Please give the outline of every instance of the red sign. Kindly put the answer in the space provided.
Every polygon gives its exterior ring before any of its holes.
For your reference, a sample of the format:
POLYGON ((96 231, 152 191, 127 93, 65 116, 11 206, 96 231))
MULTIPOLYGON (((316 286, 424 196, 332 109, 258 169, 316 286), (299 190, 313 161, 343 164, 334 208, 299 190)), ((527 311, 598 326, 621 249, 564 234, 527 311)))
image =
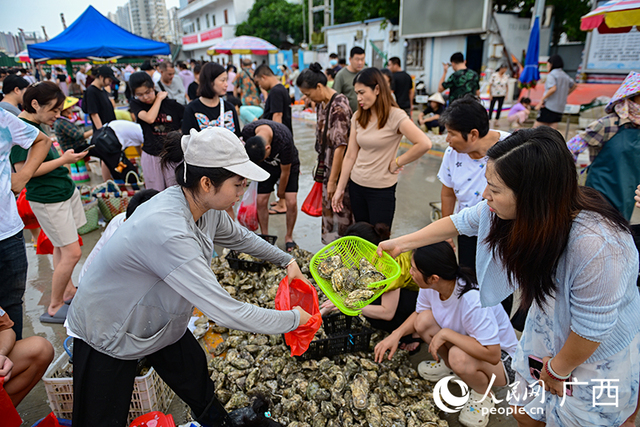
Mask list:
POLYGON ((194 36, 190 36, 182 37, 182 41, 183 45, 189 44, 198 43, 198 36, 196 35, 192 35, 194 36))
POLYGON ((218 27, 213 29, 206 32, 200 34, 200 39, 202 42, 213 39, 220 38, 223 36, 222 31, 222 27, 218 27))

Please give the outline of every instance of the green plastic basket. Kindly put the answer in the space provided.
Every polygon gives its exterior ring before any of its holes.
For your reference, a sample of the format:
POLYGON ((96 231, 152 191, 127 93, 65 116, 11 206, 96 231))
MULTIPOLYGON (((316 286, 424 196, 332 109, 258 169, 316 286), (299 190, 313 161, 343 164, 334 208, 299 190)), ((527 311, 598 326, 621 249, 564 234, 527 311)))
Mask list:
POLYGON ((395 281, 401 273, 400 266, 390 255, 384 252, 382 257, 378 257, 376 252, 377 247, 364 239, 354 236, 347 236, 338 239, 325 247, 314 255, 310 263, 310 270, 317 284, 327 297, 346 315, 355 316, 360 314, 362 308, 370 304, 384 293, 391 283, 395 281), (335 292, 329 279, 325 279, 318 274, 318 265, 326 259, 335 255, 339 255, 345 267, 358 267, 360 259, 364 257, 380 272, 387 278, 382 281, 371 284, 369 288, 376 288, 374 296, 368 300, 358 303, 357 309, 346 306, 344 301, 348 294, 335 292))

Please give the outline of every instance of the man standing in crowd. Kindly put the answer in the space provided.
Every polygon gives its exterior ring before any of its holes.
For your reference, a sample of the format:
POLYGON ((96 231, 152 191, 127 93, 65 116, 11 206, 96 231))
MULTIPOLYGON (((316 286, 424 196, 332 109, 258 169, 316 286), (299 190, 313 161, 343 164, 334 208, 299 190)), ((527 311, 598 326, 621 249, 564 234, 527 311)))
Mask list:
POLYGON ((188 92, 188 88, 191 83, 194 82, 195 78, 194 73, 190 70, 189 70, 187 66, 184 62, 180 62, 179 65, 180 70, 179 75, 183 83, 186 92, 187 90, 188 92))
POLYGON ((76 82, 80 87, 83 92, 87 90, 86 82, 87 78, 87 76, 85 73, 85 65, 81 66, 80 67, 76 74, 76 82))
POLYGON ((253 72, 251 59, 245 58, 241 62, 241 71, 237 75, 234 82, 235 87, 234 90, 234 96, 240 99, 243 106, 260 106, 260 93, 257 85, 251 75, 253 72))
POLYGON ((115 76, 113 71, 109 66, 103 65, 97 69, 94 73, 95 78, 88 88, 83 101, 86 105, 86 112, 90 115, 94 132, 99 129, 105 124, 116 119, 114 107, 105 88, 110 86, 113 81, 118 81, 115 76))
POLYGON ((329 56, 329 68, 333 70, 335 75, 336 74, 340 71, 342 67, 339 64, 339 58, 337 54, 332 52, 329 56))
POLYGON ((153 78, 155 73, 155 70, 150 60, 145 60, 142 64, 140 68, 140 70, 146 72, 149 76, 153 78))
POLYGON ((254 74, 254 80, 261 88, 269 92, 264 110, 263 118, 269 120, 284 124, 289 130, 293 136, 291 117, 291 99, 289 95, 289 91, 283 86, 278 78, 267 64, 262 64, 256 70, 254 74))
POLYGON ((294 144, 292 135, 284 125, 268 120, 261 119, 248 124, 243 128, 242 135, 245 142, 245 148, 250 159, 269 173, 270 177, 265 181, 258 183, 257 209, 259 222, 262 234, 268 234, 268 228, 269 214, 279 214, 286 213, 286 224, 285 247, 288 252, 297 246, 292 237, 293 231, 297 217, 297 197, 300 166, 298 151, 294 144), (280 200, 286 200, 286 207, 282 211, 277 204, 272 209, 268 208, 269 198, 277 182, 277 195, 280 200))
POLYGON ((413 80, 409 74, 402 70, 400 57, 391 57, 388 62, 388 68, 393 74, 393 84, 394 92, 398 106, 406 112, 411 118, 411 112, 413 108, 414 89, 413 80))
POLYGON ((350 52, 349 65, 339 71, 334 80, 333 88, 337 93, 341 93, 348 97, 352 112, 356 112, 358 108, 357 96, 354 89, 353 82, 355 76, 365 67, 365 51, 360 47, 357 46, 352 48, 350 52))
POLYGON ((22 77, 15 74, 10 74, 4 80, 2 90, 4 97, 0 105, 4 109, 17 117, 21 111, 19 106, 23 101, 23 95, 30 83, 22 77))
POLYGON ((177 76, 174 66, 169 62, 164 61, 158 66, 161 76, 160 80, 156 84, 156 90, 159 92, 167 92, 167 98, 176 100, 179 104, 186 105, 186 90, 181 78, 177 76))
POLYGON ((479 96, 480 87, 478 74, 474 71, 467 68, 462 52, 456 52, 451 56, 450 60, 454 73, 445 81, 449 66, 449 64, 443 63, 443 74, 439 82, 438 91, 443 92, 446 88, 450 89, 449 100, 449 105, 457 99, 461 98, 470 93, 475 96, 479 96))

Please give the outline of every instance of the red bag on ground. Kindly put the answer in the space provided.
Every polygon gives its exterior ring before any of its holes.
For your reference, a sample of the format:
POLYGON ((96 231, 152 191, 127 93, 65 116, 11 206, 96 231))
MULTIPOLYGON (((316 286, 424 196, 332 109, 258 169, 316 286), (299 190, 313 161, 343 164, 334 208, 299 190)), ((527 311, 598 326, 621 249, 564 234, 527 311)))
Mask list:
POLYGON ((257 230, 259 225, 257 210, 257 191, 258 183, 254 180, 249 186, 243 197, 238 210, 237 217, 239 223, 251 231, 257 230))
POLYGON ((22 424, 22 420, 14 406, 8 394, 3 386, 4 382, 4 377, 0 377, 0 413, 3 419, 0 425, 8 427, 18 427, 22 424))
POLYGON ((322 319, 319 308, 318 296, 314 287, 304 281, 299 279, 294 279, 290 284, 287 276, 285 276, 280 283, 275 299, 275 306, 277 310, 289 310, 298 305, 312 316, 307 323, 290 332, 285 333, 285 342, 291 349, 291 356, 300 356, 307 350, 316 333, 319 329, 322 323, 322 319))
MULTIPOLYGON (((45 233, 42 229, 38 237, 37 243, 36 254, 42 255, 47 254, 53 254, 54 247, 49 239, 45 233)), ((83 246, 83 241, 80 235, 78 235, 79 241, 80 246, 83 246)))
POLYGON ((29 203, 26 199, 26 189, 23 189, 18 197, 17 202, 17 206, 18 212, 24 224, 24 229, 34 229, 40 227, 37 219, 31 208, 29 203))
POLYGON ((302 212, 314 217, 318 217, 322 216, 322 182, 315 182, 309 194, 306 198, 301 208, 302 212))

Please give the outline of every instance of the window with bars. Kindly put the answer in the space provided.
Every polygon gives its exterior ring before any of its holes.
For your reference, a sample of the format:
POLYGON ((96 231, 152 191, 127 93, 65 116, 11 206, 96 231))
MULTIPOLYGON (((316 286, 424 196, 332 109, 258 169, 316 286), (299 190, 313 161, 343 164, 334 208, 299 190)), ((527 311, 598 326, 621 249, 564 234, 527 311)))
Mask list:
POLYGON ((406 62, 407 66, 411 67, 420 68, 424 66, 424 55, 425 43, 426 39, 422 38, 415 39, 408 39, 407 54, 406 62))
POLYGON ((340 44, 338 45, 337 46, 337 52, 338 58, 342 59, 346 59, 347 57, 346 48, 346 44, 340 44))

